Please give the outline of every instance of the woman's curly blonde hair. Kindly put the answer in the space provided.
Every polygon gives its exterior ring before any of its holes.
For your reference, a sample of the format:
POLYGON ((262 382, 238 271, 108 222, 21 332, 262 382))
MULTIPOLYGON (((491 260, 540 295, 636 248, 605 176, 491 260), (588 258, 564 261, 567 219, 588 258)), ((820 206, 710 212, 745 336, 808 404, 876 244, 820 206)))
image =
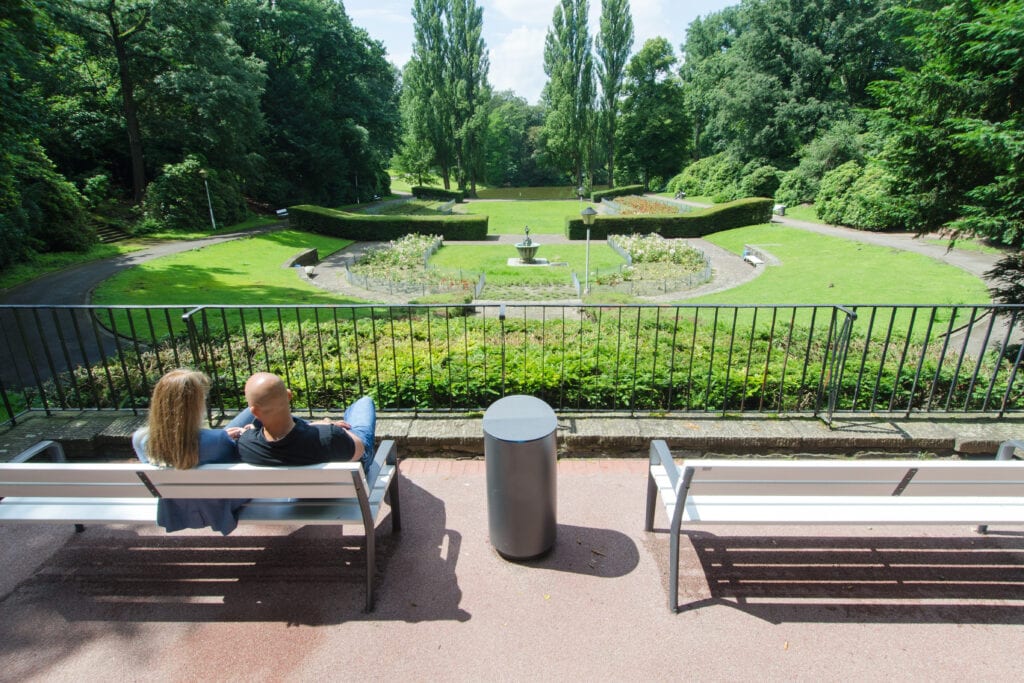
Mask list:
POLYGON ((190 469, 196 467, 199 461, 199 436, 203 423, 206 406, 206 398, 210 385, 209 377, 201 372, 185 369, 175 369, 165 374, 154 386, 148 416, 149 435, 146 449, 148 458, 152 463, 180 469, 190 469))

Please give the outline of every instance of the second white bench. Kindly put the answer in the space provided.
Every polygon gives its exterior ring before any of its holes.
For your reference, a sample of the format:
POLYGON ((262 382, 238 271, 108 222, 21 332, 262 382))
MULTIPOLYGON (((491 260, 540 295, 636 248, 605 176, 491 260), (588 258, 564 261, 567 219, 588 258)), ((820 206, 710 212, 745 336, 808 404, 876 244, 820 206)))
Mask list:
POLYGON ((946 524, 969 525, 1024 524, 1024 462, 1013 460, 967 461, 933 460, 731 460, 697 459, 676 464, 665 441, 657 440, 651 443, 646 506, 645 530, 652 531, 659 496, 670 525, 669 608, 678 611, 679 543, 683 527, 711 524, 809 525, 946 524))

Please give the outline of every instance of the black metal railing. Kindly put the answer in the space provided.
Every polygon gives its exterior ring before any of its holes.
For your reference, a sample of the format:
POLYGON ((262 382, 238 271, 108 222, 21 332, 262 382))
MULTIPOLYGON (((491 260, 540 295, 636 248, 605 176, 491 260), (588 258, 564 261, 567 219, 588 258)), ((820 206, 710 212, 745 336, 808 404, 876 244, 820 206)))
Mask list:
POLYGON ((1020 412, 1024 407, 1017 373, 1023 356, 1018 333, 1024 309, 1012 306, 766 306, 652 305, 597 306, 510 304, 503 305, 95 307, 81 306, 0 306, 0 395, 5 421, 14 420, 27 411, 129 410, 145 409, 154 381, 172 367, 189 366, 205 370, 213 380, 210 409, 230 414, 245 405, 242 389, 247 375, 263 370, 279 373, 294 391, 296 409, 311 414, 337 409, 363 393, 373 395, 382 411, 466 412, 483 410, 500 396, 522 393, 538 396, 560 411, 654 414, 711 413, 813 414, 830 421, 836 413, 932 414, 1020 412))

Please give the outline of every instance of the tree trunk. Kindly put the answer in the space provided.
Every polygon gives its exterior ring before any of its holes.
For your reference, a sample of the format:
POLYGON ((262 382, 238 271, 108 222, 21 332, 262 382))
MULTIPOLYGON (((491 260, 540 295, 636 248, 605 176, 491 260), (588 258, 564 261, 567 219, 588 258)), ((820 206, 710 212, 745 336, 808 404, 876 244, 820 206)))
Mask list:
POLYGON ((138 108, 134 96, 134 85, 130 71, 125 37, 121 32, 113 13, 113 3, 106 12, 110 27, 110 37, 112 41, 118 66, 124 112, 128 137, 132 174, 133 200, 136 204, 142 201, 146 185, 144 157, 141 132, 138 117, 138 108))

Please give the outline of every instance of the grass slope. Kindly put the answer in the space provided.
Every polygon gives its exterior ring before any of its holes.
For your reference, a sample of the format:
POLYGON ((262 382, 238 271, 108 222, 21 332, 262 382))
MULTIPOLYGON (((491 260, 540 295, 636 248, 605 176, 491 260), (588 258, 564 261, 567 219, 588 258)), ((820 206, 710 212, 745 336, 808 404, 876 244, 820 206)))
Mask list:
POLYGON ((303 249, 317 248, 321 258, 349 245, 351 241, 288 230, 270 233, 219 244, 150 261, 124 271, 102 283, 94 292, 93 303, 101 305, 255 304, 283 304, 352 303, 357 301, 333 295, 302 281, 294 269, 283 267, 287 260, 303 249))
POLYGON ((475 215, 489 215, 489 234, 524 234, 524 227, 529 226, 532 235, 553 234, 564 234, 566 217, 578 217, 583 207, 590 204, 574 201, 495 201, 475 202, 471 201, 455 207, 455 211, 475 215))
POLYGON ((694 299, 689 303, 776 303, 833 304, 837 303, 950 304, 991 302, 986 287, 980 279, 964 271, 920 254, 869 245, 774 224, 735 229, 708 236, 708 241, 740 255, 745 244, 757 246, 780 260, 781 266, 768 266, 759 278, 730 290, 694 299))

